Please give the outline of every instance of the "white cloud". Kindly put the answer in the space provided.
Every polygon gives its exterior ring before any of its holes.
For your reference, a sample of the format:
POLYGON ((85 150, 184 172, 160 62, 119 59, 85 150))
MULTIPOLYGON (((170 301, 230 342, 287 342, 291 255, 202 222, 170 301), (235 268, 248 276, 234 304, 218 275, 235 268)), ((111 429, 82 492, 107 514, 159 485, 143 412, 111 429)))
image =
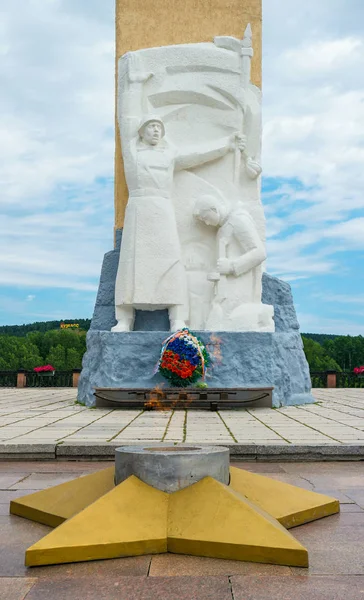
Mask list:
MULTIPOLYGON (((0 285, 65 288, 91 292, 95 290, 103 253, 112 247, 113 205, 112 189, 114 142, 114 0, 10 0, 0 1, 0 203, 0 285), (101 179, 107 182, 106 187, 99 183, 101 179)), ((281 188, 266 194, 268 226, 268 268, 273 273, 292 282, 346 270, 344 252, 363 248, 364 139, 364 84, 362 73, 364 58, 364 2, 351 0, 263 0, 264 30, 263 66, 264 118, 263 163, 265 176, 282 180, 281 188)))
POLYGON ((113 224, 114 121, 114 0, 79 2, 64 0, 0 0, 1 59, 0 64, 1 95, 0 100, 0 285, 39 288, 65 288, 87 292, 96 292, 103 252, 112 248, 113 224))
POLYGON ((283 183, 280 188, 266 194, 268 227, 268 268, 278 275, 322 274, 345 270, 345 251, 362 249, 364 244, 363 226, 364 196, 364 80, 361 66, 364 61, 364 4, 351 0, 307 0, 303 3, 298 0, 265 0, 263 18, 265 43, 263 80, 264 106, 263 163, 265 176, 293 182, 283 183), (300 234, 289 230, 294 226, 300 226, 300 234))
POLYGON ((321 333, 343 335, 351 335, 355 336, 360 335, 364 335, 364 324, 361 318, 352 321, 347 318, 340 319, 324 317, 319 316, 314 313, 306 313, 298 311, 298 320, 300 324, 300 328, 301 332, 312 333, 321 333))
POLYGON ((334 292, 327 291, 324 293, 316 293, 312 294, 312 297, 321 299, 326 302, 344 304, 358 304, 364 306, 364 294, 354 296, 346 294, 338 294, 334 292))
POLYGON ((353 248, 364 249, 364 216, 359 218, 354 218, 345 222, 334 225, 323 235, 328 238, 336 238, 340 240, 344 243, 346 248, 355 247, 353 248))
POLYGON ((347 68, 348 62, 353 63, 359 63, 363 49, 363 42, 359 39, 352 37, 345 37, 347 38, 318 41, 311 43, 304 43, 299 47, 287 50, 283 55, 282 60, 282 67, 287 69, 297 78, 305 73, 308 78, 327 76, 331 72, 347 68), (295 70, 291 70, 294 64, 295 70))
MULTIPOLYGON (((62 1, 13 0, 1 3, 4 10, 2 23, 3 43, 3 54, 0 64, 2 91, 0 103, 0 205, 23 205, 31 200, 31 209, 48 204, 50 194, 56 186, 64 182, 85 185, 92 183, 96 177, 113 176, 114 126, 114 49, 112 20, 99 23, 84 2, 84 11, 70 12, 70 4, 62 1)), ((110 14, 106 6, 112 2, 103 2, 105 14, 110 14)))
POLYGON ((96 291, 104 251, 112 248, 112 217, 110 213, 99 214, 97 207, 81 204, 80 209, 43 213, 37 213, 21 216, 7 214, 0 221, 0 285, 18 285, 47 288, 47 287, 68 288, 76 290, 96 291))

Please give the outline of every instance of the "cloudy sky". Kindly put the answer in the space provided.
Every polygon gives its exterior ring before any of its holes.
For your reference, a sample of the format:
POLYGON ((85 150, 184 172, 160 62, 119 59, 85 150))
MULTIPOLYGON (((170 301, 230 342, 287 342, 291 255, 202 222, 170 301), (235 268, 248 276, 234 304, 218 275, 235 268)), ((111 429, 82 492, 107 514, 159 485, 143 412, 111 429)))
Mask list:
MULTIPOLYGON (((0 0, 0 324, 17 324, 42 320, 91 317, 103 254, 112 248, 113 227, 114 77, 114 0, 0 0)), ((364 1, 356 0, 263 0, 264 20, 263 77, 264 85, 263 192, 268 234, 268 272, 291 282, 301 327, 304 332, 364 334, 364 73, 364 1)))

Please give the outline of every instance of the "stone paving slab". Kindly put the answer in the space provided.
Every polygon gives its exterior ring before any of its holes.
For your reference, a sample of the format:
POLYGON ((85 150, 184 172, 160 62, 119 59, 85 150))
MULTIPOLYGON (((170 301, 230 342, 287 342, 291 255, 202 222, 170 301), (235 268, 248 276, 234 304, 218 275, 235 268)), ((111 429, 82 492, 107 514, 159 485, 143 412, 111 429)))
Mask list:
POLYGON ((0 388, 0 459, 12 458, 44 460, 82 458, 88 457, 109 459, 113 457, 115 447, 126 444, 142 444, 150 442, 216 444, 228 446, 235 457, 254 460, 296 460, 304 457, 308 460, 359 460, 364 459, 364 388, 348 389, 316 389, 312 391, 317 403, 298 407, 239 409, 214 412, 193 409, 156 411, 108 409, 90 409, 76 403, 76 390, 72 388, 0 388))
POLYGON ((164 577, 154 578, 138 577, 125 577, 121 579, 111 576, 95 579, 72 579, 57 580, 57 585, 50 579, 38 581, 27 596, 25 600, 59 600, 72 599, 76 589, 82 598, 89 600, 232 600, 231 587, 228 577, 181 577, 173 579, 164 577))
POLYGON ((342 498, 341 513, 292 529, 291 533, 305 545, 309 551, 310 565, 307 569, 169 554, 126 558, 46 567, 25 568, 24 563, 24 550, 46 534, 51 528, 9 514, 9 497, 14 494, 23 495, 31 492, 34 485, 39 489, 104 468, 105 462, 79 461, 68 462, 4 461, 0 463, 0 555, 0 600, 66 600, 80 597, 90 600, 305 600, 359 600, 364 597, 364 462, 294 462, 257 463, 247 462, 231 463, 236 466, 315 491, 325 493, 330 488, 332 495, 342 498))
POLYGON ((309 577, 292 577, 288 578, 282 577, 238 577, 231 578, 233 598, 235 600, 270 600, 274 598, 281 600, 359 600, 364 597, 364 577, 309 577))
POLYGON ((12 578, 0 578, 0 600, 23 600, 26 596, 29 591, 36 582, 36 579, 32 578, 12 578))

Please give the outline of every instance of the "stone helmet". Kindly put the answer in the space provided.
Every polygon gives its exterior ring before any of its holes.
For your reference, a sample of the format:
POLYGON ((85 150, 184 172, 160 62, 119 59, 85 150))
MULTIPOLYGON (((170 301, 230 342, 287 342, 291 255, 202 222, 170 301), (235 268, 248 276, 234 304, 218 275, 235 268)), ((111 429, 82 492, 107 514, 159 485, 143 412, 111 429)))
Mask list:
POLYGON ((159 122, 162 128, 162 137, 166 136, 165 135, 165 127, 163 122, 161 118, 157 115, 145 115, 142 119, 139 126, 138 132, 141 137, 144 129, 147 124, 151 122, 159 122))

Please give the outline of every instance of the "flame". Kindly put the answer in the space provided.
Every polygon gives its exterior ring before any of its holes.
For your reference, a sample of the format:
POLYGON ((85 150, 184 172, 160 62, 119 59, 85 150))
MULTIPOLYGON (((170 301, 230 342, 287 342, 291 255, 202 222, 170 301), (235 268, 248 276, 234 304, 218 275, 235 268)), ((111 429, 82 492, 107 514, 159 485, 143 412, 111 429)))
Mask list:
POLYGON ((170 410, 170 407, 166 407, 163 403, 164 398, 166 397, 161 385, 157 385, 156 387, 151 390, 148 401, 144 404, 146 409, 150 409, 162 411, 166 411, 170 410))
POLYGON ((145 404, 145 408, 151 410, 166 411, 174 410, 178 406, 181 401, 183 401, 183 408, 187 408, 196 398, 197 394, 182 390, 178 388, 168 391, 168 395, 163 389, 162 386, 158 385, 149 392, 149 399, 145 404), (173 400, 167 396, 176 396, 173 400), (181 396, 187 396, 182 398, 181 396), (168 399, 168 405, 166 402, 168 399))

